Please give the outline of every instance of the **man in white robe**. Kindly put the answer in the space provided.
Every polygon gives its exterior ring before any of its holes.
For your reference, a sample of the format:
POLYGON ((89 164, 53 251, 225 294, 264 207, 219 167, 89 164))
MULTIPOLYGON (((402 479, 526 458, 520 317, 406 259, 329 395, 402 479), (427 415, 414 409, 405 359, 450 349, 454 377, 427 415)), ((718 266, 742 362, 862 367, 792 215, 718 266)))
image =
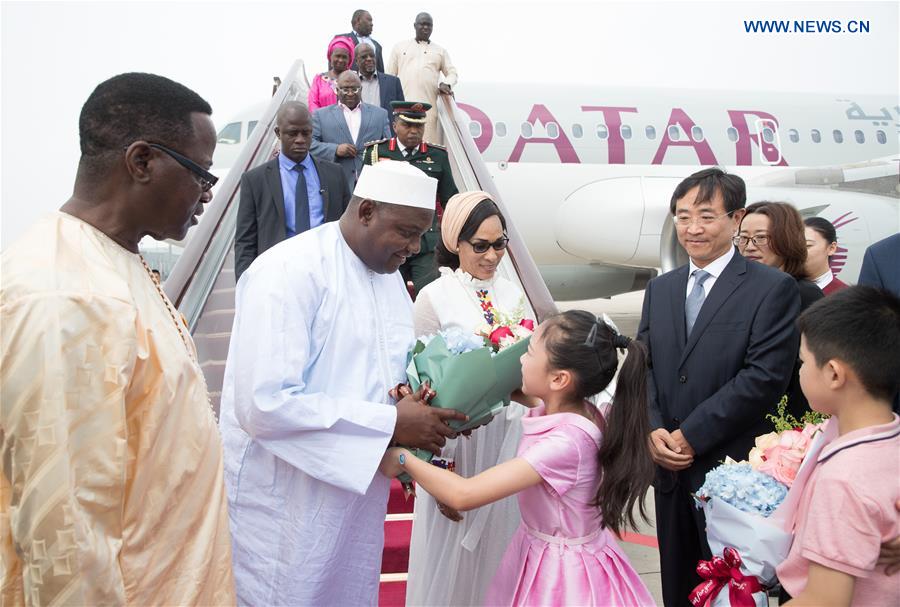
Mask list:
POLYGON ((436 451, 452 433, 446 421, 465 418, 461 413, 430 408, 416 395, 406 396, 394 405, 387 392, 405 379, 406 356, 414 341, 412 305, 397 268, 419 249, 419 238, 431 224, 437 183, 407 163, 386 162, 364 168, 349 206, 339 222, 326 224, 278 244, 259 257, 238 282, 235 319, 223 387, 221 416, 238 604, 261 605, 375 605, 377 601, 389 480, 378 472, 379 459, 392 441, 436 451))

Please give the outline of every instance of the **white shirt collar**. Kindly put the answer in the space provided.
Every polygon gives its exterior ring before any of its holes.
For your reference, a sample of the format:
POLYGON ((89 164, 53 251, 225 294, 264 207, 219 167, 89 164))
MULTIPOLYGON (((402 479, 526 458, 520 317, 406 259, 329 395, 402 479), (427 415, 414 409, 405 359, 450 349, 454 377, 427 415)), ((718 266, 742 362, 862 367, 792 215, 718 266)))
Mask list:
POLYGON ((727 252, 707 265, 704 268, 700 268, 694 264, 693 260, 690 261, 689 266, 689 276, 693 274, 697 269, 702 269, 708 273, 714 278, 718 278, 731 260, 735 253, 734 247, 729 247, 727 252))
POLYGON ((356 108, 352 110, 340 101, 338 103, 344 113, 350 113, 361 112, 362 106, 363 105, 361 101, 356 107, 356 108))
POLYGON ((830 269, 818 277, 814 279, 815 284, 821 289, 822 289, 832 282, 833 278, 833 274, 830 269))

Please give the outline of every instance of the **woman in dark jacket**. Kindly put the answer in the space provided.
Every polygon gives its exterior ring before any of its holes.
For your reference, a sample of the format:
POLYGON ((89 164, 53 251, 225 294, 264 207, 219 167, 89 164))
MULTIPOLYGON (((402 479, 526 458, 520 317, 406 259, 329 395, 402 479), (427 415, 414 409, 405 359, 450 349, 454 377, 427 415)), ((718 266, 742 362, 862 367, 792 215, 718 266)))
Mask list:
MULTIPOLYGON (((801 298, 801 312, 825 294, 812 282, 806 272, 807 252, 804 223, 798 211, 791 204, 780 202, 758 202, 748 206, 735 241, 741 254, 747 258, 781 270, 796 279, 801 298)), ((799 358, 787 390, 789 412, 799 419, 810 407, 800 388, 799 381, 799 358)))

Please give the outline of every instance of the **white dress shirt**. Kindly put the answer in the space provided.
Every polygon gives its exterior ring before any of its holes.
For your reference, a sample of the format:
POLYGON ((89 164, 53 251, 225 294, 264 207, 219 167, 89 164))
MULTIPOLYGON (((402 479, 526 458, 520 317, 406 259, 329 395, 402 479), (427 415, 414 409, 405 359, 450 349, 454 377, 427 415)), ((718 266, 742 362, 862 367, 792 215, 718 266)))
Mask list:
POLYGON ((362 103, 360 102, 353 111, 343 104, 339 102, 341 108, 346 122, 351 135, 352 141, 355 143, 358 139, 359 132, 361 127, 361 123, 362 103))
POLYGON ((365 43, 371 47, 377 54, 377 49, 373 41, 370 36, 363 36, 354 31, 357 37, 358 43, 365 43))
POLYGON ((731 260, 735 253, 734 247, 729 247, 727 252, 704 267, 700 268, 691 260, 689 264, 689 277, 685 297, 687 298, 691 291, 695 280, 694 273, 697 269, 702 269, 711 275, 705 281, 701 284, 704 290, 705 296, 708 296, 714 284, 725 268, 731 260))

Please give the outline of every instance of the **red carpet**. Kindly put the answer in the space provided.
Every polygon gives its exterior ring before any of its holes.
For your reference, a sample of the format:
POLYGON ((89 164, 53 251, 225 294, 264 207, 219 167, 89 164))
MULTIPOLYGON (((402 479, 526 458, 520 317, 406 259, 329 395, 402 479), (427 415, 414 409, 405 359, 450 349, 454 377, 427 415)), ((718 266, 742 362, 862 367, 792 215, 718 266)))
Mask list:
POLYGON ((381 572, 386 579, 381 582, 379 590, 379 606, 384 607, 401 607, 405 606, 406 582, 405 575, 408 571, 410 538, 412 525, 411 515, 414 505, 414 498, 406 499, 400 482, 396 480, 392 481, 387 510, 388 519, 397 518, 402 520, 386 520, 384 529, 385 537, 381 572), (401 515, 394 518, 390 515, 401 515))
POLYGON ((379 590, 379 607, 402 607, 405 605, 406 581, 399 581, 397 582, 381 582, 379 590))

